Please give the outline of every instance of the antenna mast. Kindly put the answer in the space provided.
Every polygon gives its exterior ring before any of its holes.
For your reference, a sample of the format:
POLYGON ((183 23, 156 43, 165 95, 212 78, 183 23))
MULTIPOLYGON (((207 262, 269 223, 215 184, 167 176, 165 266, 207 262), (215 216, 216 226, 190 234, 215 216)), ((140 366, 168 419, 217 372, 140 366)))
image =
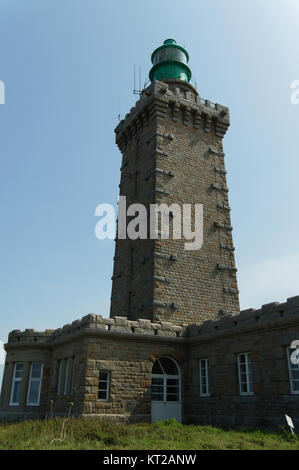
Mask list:
POLYGON ((139 65, 139 89, 136 89, 136 76, 135 63, 134 66, 134 83, 133 94, 138 94, 140 96, 142 94, 141 85, 141 68, 139 65))

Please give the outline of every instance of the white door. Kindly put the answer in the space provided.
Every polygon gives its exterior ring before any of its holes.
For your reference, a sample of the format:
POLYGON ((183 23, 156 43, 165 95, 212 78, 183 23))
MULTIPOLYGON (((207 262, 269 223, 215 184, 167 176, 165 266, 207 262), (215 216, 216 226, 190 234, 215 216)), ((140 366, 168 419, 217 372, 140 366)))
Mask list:
POLYGON ((164 357, 155 361, 152 372, 152 393, 151 410, 152 422, 159 420, 163 421, 169 418, 174 418, 179 422, 181 422, 181 411, 180 370, 176 362, 172 359, 168 357, 164 357))

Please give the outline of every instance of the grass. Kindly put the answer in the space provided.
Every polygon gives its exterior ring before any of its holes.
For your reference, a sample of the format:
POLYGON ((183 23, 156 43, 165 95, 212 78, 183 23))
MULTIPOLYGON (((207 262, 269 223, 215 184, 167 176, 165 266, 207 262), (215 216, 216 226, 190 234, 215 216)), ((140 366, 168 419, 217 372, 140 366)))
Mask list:
POLYGON ((290 434, 283 428, 278 432, 255 430, 224 430, 210 426, 182 425, 172 419, 165 422, 130 424, 124 424, 107 421, 100 421, 95 418, 72 418, 67 421, 61 418, 57 418, 49 421, 29 421, 14 423, 0 423, 0 450, 44 450, 48 449, 95 450, 103 449, 108 450, 124 449, 131 450, 145 449, 152 450, 234 450, 299 450, 299 438, 290 434))

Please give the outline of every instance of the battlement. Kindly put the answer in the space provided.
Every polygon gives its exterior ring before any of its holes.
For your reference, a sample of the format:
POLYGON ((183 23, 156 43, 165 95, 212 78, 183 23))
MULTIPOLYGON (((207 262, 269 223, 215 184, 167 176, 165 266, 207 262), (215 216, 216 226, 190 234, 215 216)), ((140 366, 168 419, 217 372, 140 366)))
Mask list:
POLYGON ((42 332, 35 331, 34 329, 26 329, 25 331, 13 330, 9 335, 8 343, 51 343, 58 339, 66 338, 73 333, 77 333, 81 330, 94 329, 102 332, 108 335, 115 333, 135 335, 134 334, 164 337, 189 338, 194 339, 212 335, 216 335, 224 332, 231 333, 240 331, 244 328, 259 327, 267 328, 267 326, 276 322, 282 323, 294 319, 299 321, 299 296, 288 298, 286 303, 273 302, 264 305, 259 309, 248 309, 241 311, 239 315, 225 314, 218 320, 207 320, 200 324, 194 324, 190 325, 184 324, 179 325, 169 322, 152 322, 146 319, 140 319, 137 321, 131 321, 124 317, 104 318, 100 315, 96 314, 89 314, 80 319, 55 330, 46 330, 42 332))
POLYGON ((91 329, 100 330, 108 334, 113 333, 122 333, 165 336, 182 337, 188 325, 179 325, 168 322, 163 322, 155 323, 145 319, 141 319, 134 321, 129 320, 124 317, 104 318, 100 315, 91 313, 82 318, 55 330, 46 330, 43 332, 39 332, 32 329, 26 329, 25 331, 13 330, 9 335, 8 344, 23 342, 31 343, 42 342, 52 342, 60 338, 66 337, 81 330, 91 329))
POLYGON ((115 129, 116 137, 116 143, 122 153, 126 148, 143 128, 147 126, 150 121, 156 118, 165 118, 167 110, 169 107, 173 121, 177 121, 178 117, 179 111, 183 111, 183 119, 184 125, 196 128, 203 127, 206 132, 210 132, 213 119, 216 136, 223 138, 230 124, 228 108, 222 105, 214 103, 208 100, 201 98, 193 86, 179 80, 170 80, 166 81, 155 81, 147 88, 142 93, 140 98, 135 105, 115 129))
POLYGON ((237 332, 243 329, 255 327, 258 329, 260 327, 265 328, 278 321, 282 324, 293 318, 299 321, 299 296, 295 296, 287 299, 287 302, 282 303, 276 302, 265 304, 259 309, 250 308, 242 311, 238 315, 233 315, 229 313, 224 313, 222 317, 216 321, 210 320, 204 321, 201 325, 195 324, 188 326, 188 337, 196 337, 221 333, 225 331, 229 333, 237 332))

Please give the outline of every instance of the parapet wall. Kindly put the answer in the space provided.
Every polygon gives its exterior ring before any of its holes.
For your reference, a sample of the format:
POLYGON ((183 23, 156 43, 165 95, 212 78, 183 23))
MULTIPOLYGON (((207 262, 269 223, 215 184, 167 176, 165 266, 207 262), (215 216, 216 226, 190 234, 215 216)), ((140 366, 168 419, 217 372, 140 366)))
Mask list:
POLYGON ((146 319, 140 319, 137 321, 132 321, 128 320, 124 317, 104 318, 100 315, 94 314, 87 315, 82 318, 55 330, 46 330, 42 332, 35 331, 34 329, 26 329, 25 331, 13 330, 9 335, 8 343, 51 343, 58 339, 66 338, 71 334, 87 329, 92 329, 99 330, 108 336, 113 333, 128 334, 148 335, 164 337, 190 338, 194 339, 212 335, 216 335, 223 332, 232 333, 241 331, 245 328, 267 328, 278 322, 280 326, 284 323, 294 320, 299 321, 299 296, 288 298, 286 303, 281 303, 275 302, 263 305, 260 309, 248 309, 241 311, 239 315, 234 315, 224 312, 222 318, 216 321, 209 320, 202 323, 189 325, 185 324, 180 325, 169 322, 152 322, 146 319))
POLYGON ((34 329, 26 329, 25 331, 13 330, 9 335, 9 343, 26 342, 52 342, 59 338, 66 337, 73 333, 86 329, 95 329, 104 331, 108 334, 113 333, 142 334, 147 335, 168 336, 179 337, 183 336, 186 330, 188 325, 179 325, 168 322, 164 322, 154 323, 146 319, 140 319, 137 321, 128 320, 124 317, 104 318, 100 315, 91 313, 82 318, 55 330, 46 330, 42 332, 35 331, 34 329))
POLYGON ((172 118, 176 122, 180 109, 184 115, 184 125, 193 127, 197 129, 202 125, 205 131, 210 133, 212 120, 214 121, 216 136, 223 138, 230 124, 229 111, 227 107, 219 104, 213 103, 209 100, 201 98, 192 86, 179 80, 168 80, 166 81, 155 81, 147 88, 142 93, 140 98, 125 117, 118 125, 115 130, 116 136, 116 142, 121 152, 125 152, 126 146, 130 144, 143 127, 147 126, 149 122, 156 118, 164 119, 168 108, 171 110, 172 118))
POLYGON ((299 321, 299 296, 294 296, 296 297, 288 298, 285 303, 274 302, 262 305, 261 309, 252 309, 252 308, 241 311, 239 315, 232 315, 226 312, 223 312, 223 316, 217 321, 208 320, 199 325, 195 324, 188 326, 188 336, 191 337, 206 336, 204 335, 218 334, 225 331, 231 333, 239 331, 243 329, 262 328, 272 327, 278 322, 280 327, 284 322, 287 323, 293 319, 299 321))

